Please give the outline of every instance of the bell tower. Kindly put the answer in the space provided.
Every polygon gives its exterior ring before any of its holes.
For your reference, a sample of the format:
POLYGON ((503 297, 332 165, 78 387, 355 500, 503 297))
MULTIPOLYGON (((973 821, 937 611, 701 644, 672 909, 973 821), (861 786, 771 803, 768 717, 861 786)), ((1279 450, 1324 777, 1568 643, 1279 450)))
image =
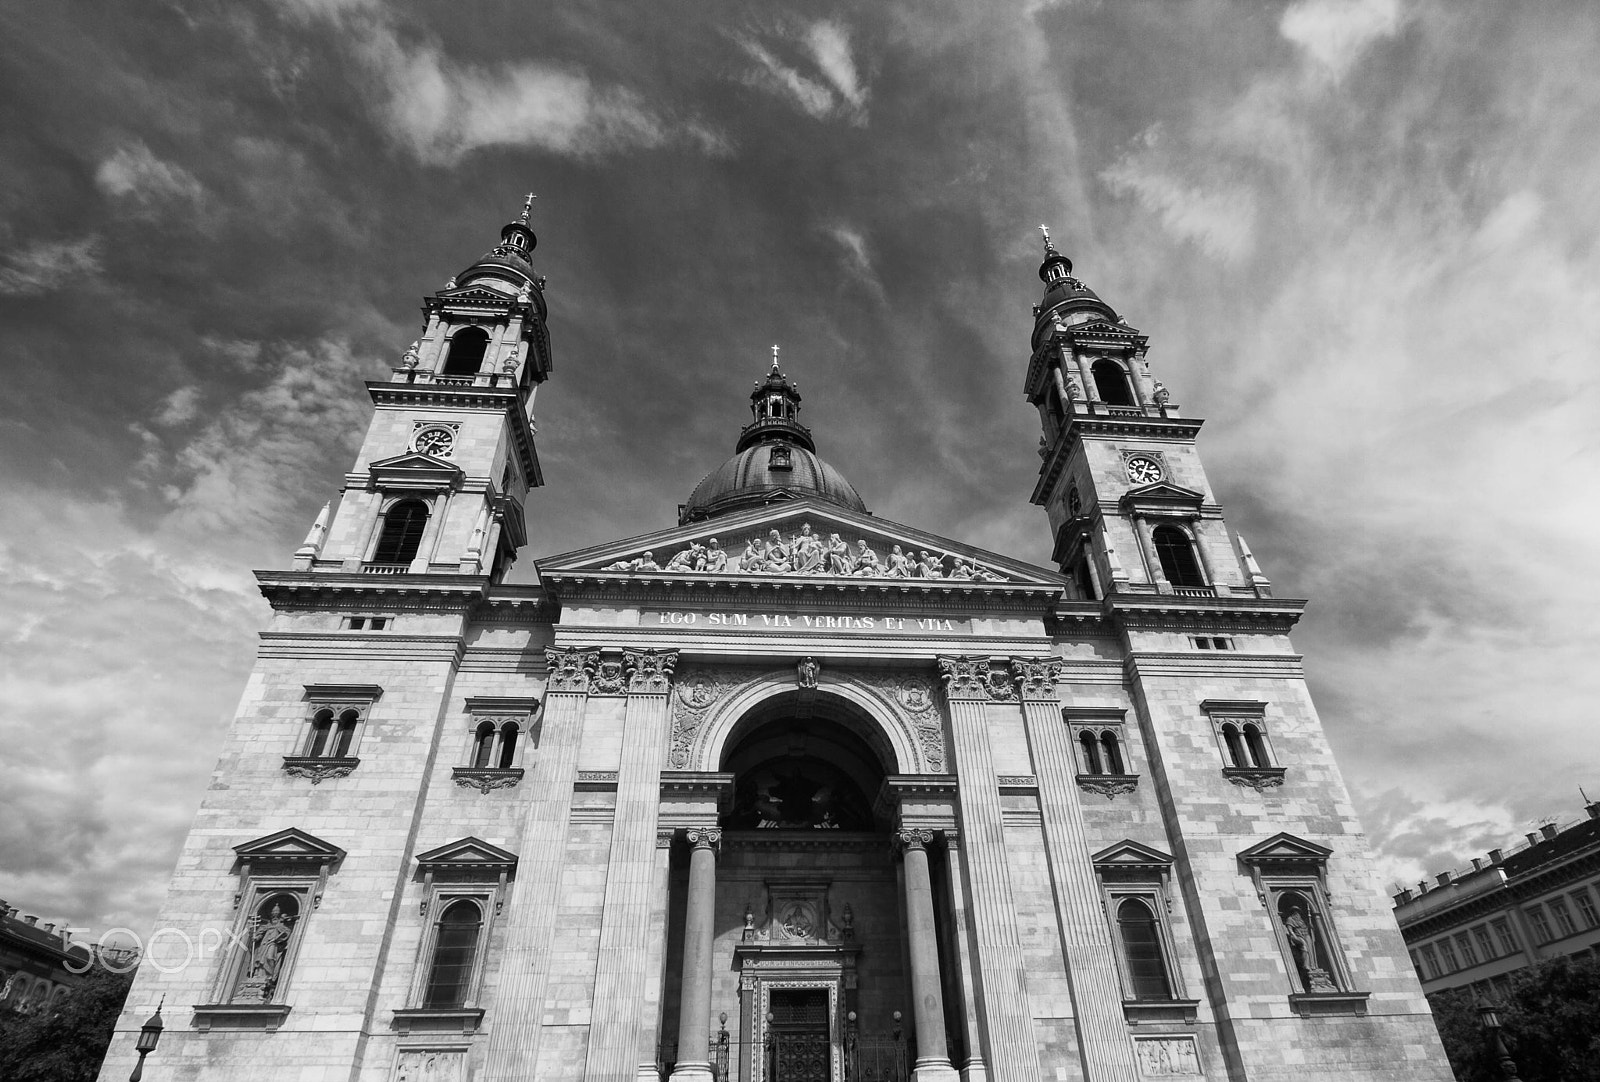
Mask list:
POLYGON ((1040 475, 1030 500, 1047 510, 1055 542, 1052 556, 1081 600, 1096 600, 1119 594, 1149 593, 1201 597, 1269 597, 1271 588, 1242 539, 1230 534, 1201 465, 1195 442, 1202 420, 1185 417, 1162 382, 1153 376, 1147 356, 1148 340, 1073 274, 1072 262, 1057 250, 1043 226, 1045 258, 1038 270, 1046 291, 1034 310, 1033 348, 1024 390, 1041 415, 1040 475))
POLYGON ((424 328, 386 380, 367 383, 376 411, 352 471, 345 476, 336 512, 325 505, 293 560, 296 571, 375 575, 451 574, 502 577, 526 541, 524 505, 528 491, 543 483, 534 441, 533 404, 538 386, 553 370, 543 278, 530 263, 537 239, 529 223, 533 198, 530 193, 519 217, 501 229, 501 242, 423 303, 424 328))

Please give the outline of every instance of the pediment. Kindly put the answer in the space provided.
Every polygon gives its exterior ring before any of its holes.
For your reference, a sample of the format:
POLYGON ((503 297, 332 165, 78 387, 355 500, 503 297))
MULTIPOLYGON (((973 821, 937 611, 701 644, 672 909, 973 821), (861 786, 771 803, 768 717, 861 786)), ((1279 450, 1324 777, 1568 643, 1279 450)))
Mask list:
POLYGON ((474 302, 492 302, 500 304, 509 303, 513 298, 511 294, 500 292, 476 285, 471 285, 464 287, 440 291, 436 296, 441 300, 449 302, 469 301, 474 302))
POLYGON ((1204 502, 1204 493, 1165 481, 1155 483, 1130 489, 1123 496, 1123 500, 1160 501, 1194 503, 1204 502))
POLYGON ((1333 850, 1287 833, 1280 833, 1243 851, 1238 856, 1241 861, 1249 865, 1293 864, 1325 864, 1333 850))
POLYGON ((914 585, 940 581, 947 585, 985 587, 1009 585, 1060 588, 1062 581, 1057 573, 995 553, 808 497, 794 499, 548 558, 537 563, 543 582, 576 576, 658 581, 678 578, 708 580, 763 578, 800 582, 854 581, 914 585))
POLYGON ((419 866, 424 872, 466 874, 497 874, 514 870, 519 860, 515 854, 477 838, 468 836, 420 854, 416 858, 419 866))
POLYGON ((1126 324, 1112 322, 1105 320, 1093 320, 1069 326, 1067 330, 1076 335, 1108 335, 1137 337, 1140 333, 1134 328, 1126 324))
POLYGON ((1171 856, 1161 851, 1128 838, 1092 855, 1091 860, 1098 869, 1119 868, 1146 869, 1166 869, 1174 862, 1171 856))
POLYGON ((369 480, 373 487, 399 487, 433 489, 459 486, 465 475, 463 470, 451 461, 419 451, 411 451, 403 454, 371 462, 368 467, 369 480))
POLYGON ((267 865, 294 865, 317 866, 338 863, 345 855, 345 851, 298 828, 292 827, 234 847, 239 860, 254 866, 267 865))

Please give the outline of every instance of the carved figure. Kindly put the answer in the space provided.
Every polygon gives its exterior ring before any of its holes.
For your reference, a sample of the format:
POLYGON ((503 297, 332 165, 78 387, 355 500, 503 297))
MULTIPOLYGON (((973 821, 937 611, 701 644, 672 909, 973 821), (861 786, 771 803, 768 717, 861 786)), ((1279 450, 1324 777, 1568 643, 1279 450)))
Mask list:
POLYGON ((255 924, 250 933, 248 962, 245 977, 245 984, 254 993, 258 992, 263 1001, 269 997, 277 983, 288 948, 292 925, 279 906, 274 904, 265 920, 255 924))
POLYGON ((1154 380, 1154 386, 1153 397, 1158 406, 1165 407, 1170 399, 1170 393, 1160 380, 1154 380))
POLYGON ((809 523, 804 523, 799 534, 795 539, 792 546, 793 558, 792 562, 795 570, 802 573, 821 573, 824 569, 824 557, 822 541, 813 533, 809 523))
POLYGON ((935 556, 919 550, 920 563, 922 568, 921 577, 935 579, 941 579, 945 577, 945 572, 943 566, 944 556, 935 556))
POLYGON ((858 577, 882 577, 882 563, 879 557, 869 546, 865 539, 858 539, 856 551, 853 555, 851 566, 851 574, 858 577))
POLYGON ((532 292, 530 285, 524 283, 517 293, 516 299, 518 303, 526 304, 531 301, 532 292))
POLYGON ((679 552, 670 558, 663 570, 670 571, 691 571, 703 568, 705 560, 704 555, 704 549, 699 543, 691 543, 690 548, 679 552))
POLYGON ((784 573, 793 569, 790 548, 782 539, 778 530, 774 528, 769 531, 763 555, 765 570, 772 573, 784 573))
POLYGON ((634 561, 632 570, 639 571, 660 571, 660 567, 653 558, 652 552, 647 550, 642 557, 634 561))
POLYGON ((1291 904, 1282 911, 1282 921, 1285 934, 1307 990, 1311 992, 1329 992, 1337 990, 1330 979, 1327 971, 1318 965, 1319 958, 1315 930, 1303 909, 1296 905, 1291 904))
POLYGON ((760 572, 766 570, 762 545, 758 538, 752 537, 747 543, 741 558, 740 569, 746 572, 760 572))
POLYGON ((752 908, 747 901, 744 917, 743 941, 748 942, 753 941, 756 937, 756 932, 754 924, 754 913, 752 908))
POLYGON ((885 573, 887 577, 896 578, 909 577, 911 573, 909 561, 902 551, 901 546, 896 543, 892 548, 886 560, 885 573))
POLYGON ((710 538, 704 551, 704 569, 709 572, 718 573, 725 569, 727 561, 727 553, 721 548, 717 537, 710 538))
POLYGON ((603 566, 600 570, 615 571, 628 571, 633 569, 633 561, 628 559, 623 559, 603 566))
POLYGON ((420 340, 415 340, 408 348, 405 352, 402 359, 402 364, 405 368, 414 369, 420 364, 420 340))
POLYGON ((1083 396, 1083 392, 1076 379, 1068 378, 1067 385, 1068 396, 1070 400, 1080 400, 1083 396))
POLYGON ((444 289, 448 290, 456 288, 457 284, 457 279, 453 276, 448 278, 444 286, 444 289))
POLYGON ((820 670, 819 663, 812 657, 808 656, 801 659, 797 665, 798 684, 802 688, 812 689, 817 688, 820 670))
POLYGON ((846 576, 850 574, 851 559, 848 545, 840 539, 838 533, 830 533, 823 545, 823 553, 826 559, 827 567, 827 573, 837 575, 846 576))
POLYGON ((954 567, 950 574, 951 579, 965 580, 972 579, 976 576, 976 571, 966 560, 960 557, 954 557, 954 567))

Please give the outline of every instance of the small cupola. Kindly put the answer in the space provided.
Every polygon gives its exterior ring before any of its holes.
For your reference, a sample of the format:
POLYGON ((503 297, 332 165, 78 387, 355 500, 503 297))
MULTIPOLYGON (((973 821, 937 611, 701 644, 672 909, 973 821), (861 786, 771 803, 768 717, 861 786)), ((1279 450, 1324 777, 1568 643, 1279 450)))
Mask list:
POLYGON ((751 395, 752 422, 742 429, 736 449, 740 451, 761 442, 786 441, 813 452, 815 447, 810 431, 798 421, 801 397, 797 386, 780 371, 778 359, 779 346, 774 345, 770 371, 764 381, 757 381, 751 395))
POLYGON ((459 286, 475 283, 520 297, 525 294, 537 305, 542 316, 544 311, 543 290, 545 279, 533 271, 531 256, 538 240, 530 224, 533 194, 529 193, 519 217, 505 225, 501 231, 501 242, 453 280, 459 286))
POLYGON ((1045 286, 1044 296, 1036 307, 1035 348, 1043 331, 1057 324, 1071 325, 1099 319, 1114 323, 1121 322, 1117 313, 1082 282, 1073 276, 1073 263, 1055 248, 1046 226, 1040 225, 1046 254, 1038 273, 1045 286))

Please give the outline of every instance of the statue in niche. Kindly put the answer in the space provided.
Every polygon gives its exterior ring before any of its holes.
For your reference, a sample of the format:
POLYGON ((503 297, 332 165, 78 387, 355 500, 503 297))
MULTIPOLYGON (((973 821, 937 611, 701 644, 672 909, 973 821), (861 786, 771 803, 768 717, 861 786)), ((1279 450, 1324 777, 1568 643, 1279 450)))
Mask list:
POLYGON ((1337 988, 1331 980, 1327 969, 1320 963, 1324 961, 1314 922, 1303 899, 1293 894, 1284 894, 1279 900, 1279 913, 1295 964, 1307 992, 1336 992, 1337 988))
POLYGON ((847 902, 843 907, 841 918, 842 929, 840 938, 852 941, 855 937, 853 909, 847 902))
POLYGON ((860 577, 881 577, 882 571, 881 562, 878 556, 868 545, 866 539, 858 539, 856 551, 853 555, 851 563, 851 574, 860 577))
POLYGON ((722 572, 726 568, 727 554, 721 547, 717 538, 711 537, 703 551, 703 565, 697 562, 695 570, 703 570, 714 573, 722 572))
POLYGON ((269 1002, 279 982, 293 929, 293 916, 285 913, 277 897, 261 906, 267 913, 252 918, 247 939, 247 954, 234 1000, 241 1002, 269 1002))
POLYGON ((797 673, 798 683, 801 688, 812 689, 817 687, 821 668, 815 658, 808 656, 801 659, 797 665, 797 673))

